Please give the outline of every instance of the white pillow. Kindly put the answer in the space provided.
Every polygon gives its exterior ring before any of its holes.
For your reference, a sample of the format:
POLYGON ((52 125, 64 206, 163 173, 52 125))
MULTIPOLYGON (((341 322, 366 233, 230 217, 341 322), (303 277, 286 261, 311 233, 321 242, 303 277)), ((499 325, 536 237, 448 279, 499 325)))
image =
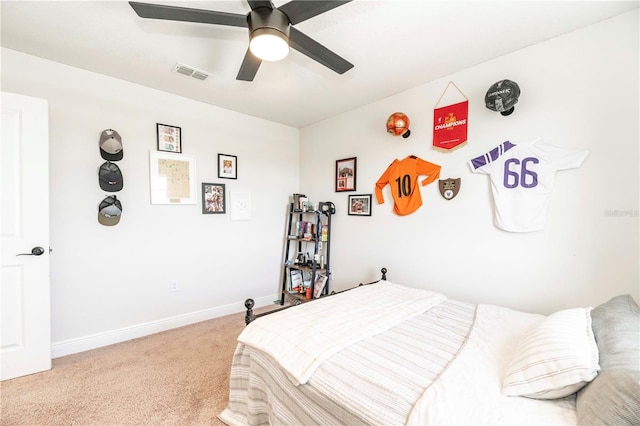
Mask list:
POLYGON ((510 396, 522 396, 538 399, 552 399, 565 397, 574 393, 595 378, 600 369, 599 364, 598 350, 591 326, 591 308, 577 308, 557 312, 547 317, 527 331, 520 340, 503 381, 503 394, 510 396))

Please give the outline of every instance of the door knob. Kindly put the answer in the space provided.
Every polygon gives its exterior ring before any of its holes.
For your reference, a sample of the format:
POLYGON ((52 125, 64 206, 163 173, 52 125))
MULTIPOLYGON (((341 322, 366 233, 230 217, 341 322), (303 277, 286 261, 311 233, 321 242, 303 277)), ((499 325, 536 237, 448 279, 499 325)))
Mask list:
POLYGON ((29 255, 39 256, 43 254, 46 251, 41 247, 34 247, 31 251, 31 253, 24 253, 16 255, 16 256, 29 255))

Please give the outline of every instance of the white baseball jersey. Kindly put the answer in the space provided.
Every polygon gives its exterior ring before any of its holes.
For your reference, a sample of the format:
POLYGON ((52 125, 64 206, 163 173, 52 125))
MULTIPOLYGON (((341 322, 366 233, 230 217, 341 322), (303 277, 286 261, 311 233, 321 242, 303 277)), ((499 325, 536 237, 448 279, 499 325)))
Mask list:
POLYGON ((556 171, 579 167, 590 152, 586 150, 572 150, 549 144, 539 138, 530 142, 514 144, 507 141, 483 155, 468 161, 473 173, 490 174, 492 191, 495 207, 494 221, 496 226, 506 231, 515 232, 529 232, 543 229, 546 221, 549 200, 554 181, 556 171))

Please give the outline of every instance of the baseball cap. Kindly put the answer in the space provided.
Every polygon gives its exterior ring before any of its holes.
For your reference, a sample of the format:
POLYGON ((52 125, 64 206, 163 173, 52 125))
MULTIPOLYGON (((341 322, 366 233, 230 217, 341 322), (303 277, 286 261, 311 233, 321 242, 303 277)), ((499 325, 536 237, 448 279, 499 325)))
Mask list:
POLYGON ((115 195, 111 195, 106 197, 99 205, 98 210, 98 222, 105 226, 112 226, 118 224, 120 220, 122 212, 122 207, 121 202, 117 199, 115 195))
POLYGON ((123 157, 123 147, 121 137, 118 132, 112 129, 105 129, 101 134, 99 142, 100 152, 103 159, 110 161, 120 161, 123 157))
POLYGON ((519 86, 514 82, 505 78, 493 84, 488 90, 485 96, 485 104, 488 109, 499 112, 504 116, 510 115, 514 110, 514 106, 518 101, 521 92, 519 86))
POLYGON ((123 187, 123 177, 121 172, 118 166, 114 163, 107 161, 100 166, 98 173, 99 177, 99 184, 101 189, 108 192, 115 192, 120 191, 123 187))

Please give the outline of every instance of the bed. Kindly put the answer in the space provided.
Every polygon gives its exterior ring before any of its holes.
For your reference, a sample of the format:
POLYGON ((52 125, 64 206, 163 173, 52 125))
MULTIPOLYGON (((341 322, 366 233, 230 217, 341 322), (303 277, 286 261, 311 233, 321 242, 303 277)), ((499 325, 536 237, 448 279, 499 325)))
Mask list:
POLYGON ((229 405, 218 417, 227 425, 515 425, 587 425, 640 424, 640 308, 629 294, 618 296, 595 308, 581 307, 564 310, 546 316, 515 311, 504 307, 453 300, 439 293, 400 285, 387 280, 384 269, 382 280, 265 315, 253 315, 252 301, 247 301, 247 326, 239 336, 231 368, 229 405))

